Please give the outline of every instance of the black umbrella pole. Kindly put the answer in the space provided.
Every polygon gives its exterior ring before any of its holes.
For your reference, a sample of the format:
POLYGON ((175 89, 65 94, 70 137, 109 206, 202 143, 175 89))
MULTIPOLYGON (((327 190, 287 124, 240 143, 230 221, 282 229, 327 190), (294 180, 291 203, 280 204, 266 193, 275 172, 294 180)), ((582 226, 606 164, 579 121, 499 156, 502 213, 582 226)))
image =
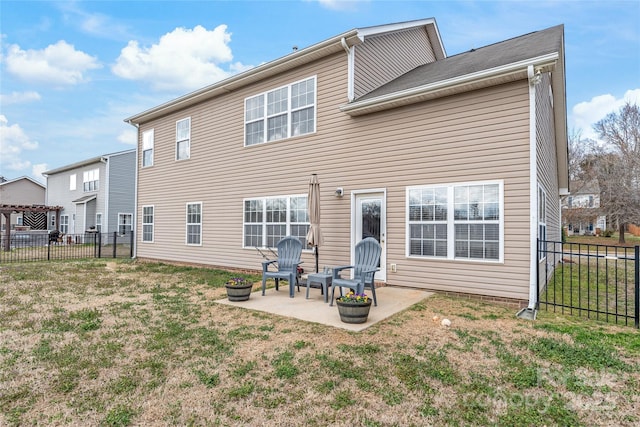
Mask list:
POLYGON ((315 246, 315 261, 316 273, 320 272, 319 271, 319 267, 318 260, 319 260, 318 253, 318 246, 315 246))

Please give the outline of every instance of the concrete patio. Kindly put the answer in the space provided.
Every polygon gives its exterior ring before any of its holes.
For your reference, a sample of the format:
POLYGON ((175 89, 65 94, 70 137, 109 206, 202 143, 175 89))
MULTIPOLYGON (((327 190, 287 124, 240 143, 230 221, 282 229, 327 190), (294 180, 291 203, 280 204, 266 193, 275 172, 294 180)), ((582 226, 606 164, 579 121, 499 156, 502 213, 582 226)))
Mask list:
POLYGON ((221 304, 245 308, 322 324, 352 331, 361 331, 400 312, 432 295, 434 293, 416 289, 393 287, 384 287, 376 288, 378 306, 372 306, 366 324, 348 324, 341 321, 336 304, 330 306, 324 300, 319 289, 310 288, 309 299, 306 299, 306 287, 300 286, 300 293, 296 290, 294 298, 290 298, 288 285, 281 285, 278 292, 273 288, 267 289, 265 296, 261 296, 261 290, 253 292, 249 300, 240 302, 230 302, 226 298, 214 301, 221 304))

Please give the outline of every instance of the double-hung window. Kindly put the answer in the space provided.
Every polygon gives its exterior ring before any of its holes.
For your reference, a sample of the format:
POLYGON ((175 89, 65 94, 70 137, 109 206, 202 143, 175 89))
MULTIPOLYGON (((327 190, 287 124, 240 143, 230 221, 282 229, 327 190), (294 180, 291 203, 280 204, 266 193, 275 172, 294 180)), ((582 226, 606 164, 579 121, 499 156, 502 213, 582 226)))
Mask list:
POLYGON ((92 170, 83 172, 83 191, 88 192, 97 191, 99 188, 99 169, 94 169, 92 170))
POLYGON ((307 195, 301 196, 286 196, 248 199, 244 200, 244 247, 275 247, 282 238, 289 235, 297 237, 303 243, 303 247, 307 245, 306 236, 310 225, 308 216, 307 201, 307 195))
POLYGON ((202 205, 201 201, 196 203, 187 203, 186 208, 186 245, 201 245, 202 237, 202 205))
POLYGON ((176 122, 176 160, 182 160, 190 158, 190 118, 186 118, 176 122))
POLYGON ((143 132, 142 145, 142 167, 153 166, 154 137, 154 130, 152 129, 147 131, 143 132))
POLYGON ((316 100, 316 78, 312 77, 307 79, 245 99, 245 146, 249 146, 315 132, 316 100))
POLYGON ((69 190, 71 191, 75 191, 76 189, 77 175, 75 174, 71 174, 69 178, 70 178, 69 183, 69 190))
POLYGON ((542 186, 539 185, 538 190, 538 236, 540 248, 539 246, 538 251, 538 259, 541 260, 545 259, 546 257, 545 243, 542 242, 547 240, 546 209, 546 193, 542 186))
POLYGON ((154 234, 154 206, 143 206, 142 211, 142 242, 153 242, 154 234))
POLYGON ((69 232, 69 216, 67 215, 62 215, 60 216, 60 220, 59 231, 63 234, 68 234, 69 232))
POLYGON ((118 234, 123 235, 128 234, 132 232, 132 213, 118 213, 118 234))
POLYGON ((479 183, 451 184, 434 186, 412 187, 407 189, 407 252, 409 256, 490 261, 501 261, 503 257, 502 206, 503 182, 483 182, 479 183))

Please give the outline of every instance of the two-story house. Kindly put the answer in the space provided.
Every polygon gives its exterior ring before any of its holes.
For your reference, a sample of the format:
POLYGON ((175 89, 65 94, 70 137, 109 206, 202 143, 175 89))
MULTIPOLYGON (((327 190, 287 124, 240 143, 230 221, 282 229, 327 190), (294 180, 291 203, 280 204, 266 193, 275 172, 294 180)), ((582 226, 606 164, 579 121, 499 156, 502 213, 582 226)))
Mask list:
MULTIPOLYGON (((136 257, 259 270, 261 259, 255 248, 273 247, 282 236, 295 235, 304 241, 308 228, 307 191, 310 175, 315 172, 321 184, 321 228, 325 239, 320 251, 320 266, 346 265, 352 261, 354 245, 367 234, 377 237, 383 248, 377 280, 391 286, 404 286, 509 299, 535 305, 538 262, 537 237, 561 240, 559 196, 568 190, 564 46, 563 26, 558 26, 447 57, 435 19, 427 19, 351 30, 125 119, 138 128, 137 222, 136 257)), ((308 271, 315 263, 310 247, 302 254, 308 271)))
POLYGON ((117 232, 121 234, 131 233, 135 208, 135 182, 136 150, 133 149, 99 156, 44 172, 43 174, 47 179, 46 204, 63 207, 57 219, 55 214, 49 214, 49 230, 57 229, 64 234, 75 234, 80 235, 92 229, 103 233, 117 232))
MULTIPOLYGON (((0 176, 0 205, 44 205, 46 188, 43 184, 27 176, 23 176, 18 178, 6 180, 0 176)), ((46 214, 37 212, 13 212, 10 217, 11 228, 16 226, 34 230, 46 230, 46 214)), ((7 223, 5 216, 0 214, 0 230, 5 230, 7 223)))
POLYGON ((563 222, 567 235, 597 235, 606 230, 607 226, 606 216, 600 215, 599 211, 600 205, 600 189, 596 180, 586 181, 573 181, 571 184, 571 194, 562 198, 562 216, 563 222))

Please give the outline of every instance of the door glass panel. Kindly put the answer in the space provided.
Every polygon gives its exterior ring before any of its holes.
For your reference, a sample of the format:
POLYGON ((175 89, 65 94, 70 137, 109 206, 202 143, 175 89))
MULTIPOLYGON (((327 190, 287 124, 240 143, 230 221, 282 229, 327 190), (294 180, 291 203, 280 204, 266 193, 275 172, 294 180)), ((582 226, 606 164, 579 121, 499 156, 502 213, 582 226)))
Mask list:
POLYGON ((381 200, 363 200, 361 205, 362 223, 362 239, 369 237, 374 237, 380 243, 381 217, 381 200))

